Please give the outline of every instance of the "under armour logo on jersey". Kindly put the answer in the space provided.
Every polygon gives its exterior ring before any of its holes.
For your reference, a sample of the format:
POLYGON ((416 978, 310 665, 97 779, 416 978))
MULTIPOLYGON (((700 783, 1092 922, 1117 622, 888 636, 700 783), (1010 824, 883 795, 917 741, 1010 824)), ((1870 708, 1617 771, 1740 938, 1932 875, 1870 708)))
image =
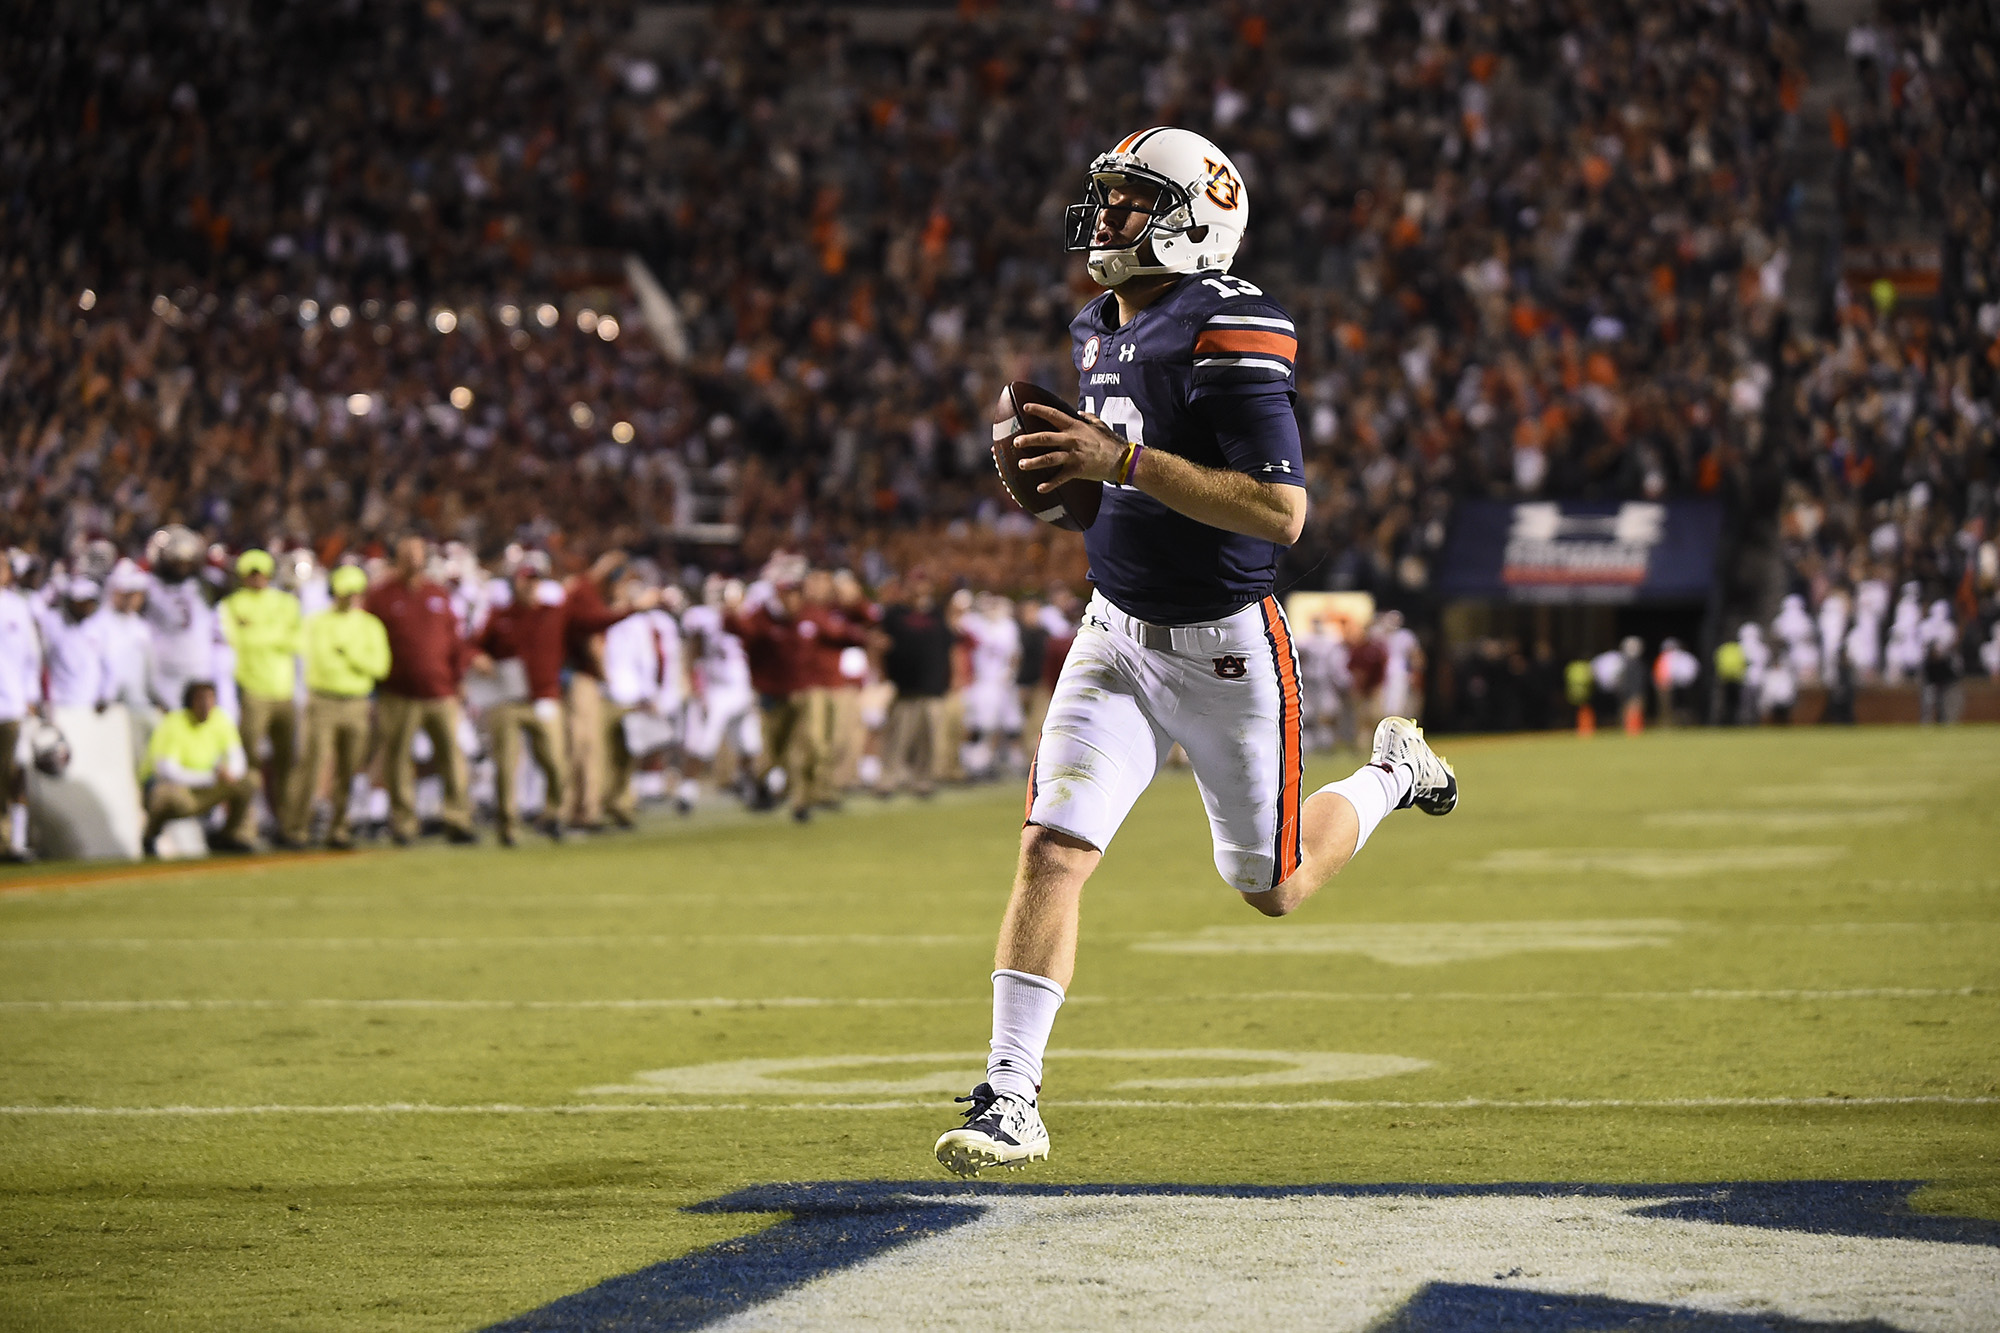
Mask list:
POLYGON ((1292 471, 1288 460, 1277 460, 1266 464, 1259 470, 1266 472, 1279 472, 1288 473, 1292 471))
POLYGON ((1242 655, 1222 655, 1213 659, 1213 664, 1216 675, 1223 679, 1241 679, 1247 675, 1247 661, 1242 655))
POLYGON ((1118 359, 1122 362, 1130 362, 1134 360, 1137 345, 1133 343, 1127 343, 1120 346, 1118 359))

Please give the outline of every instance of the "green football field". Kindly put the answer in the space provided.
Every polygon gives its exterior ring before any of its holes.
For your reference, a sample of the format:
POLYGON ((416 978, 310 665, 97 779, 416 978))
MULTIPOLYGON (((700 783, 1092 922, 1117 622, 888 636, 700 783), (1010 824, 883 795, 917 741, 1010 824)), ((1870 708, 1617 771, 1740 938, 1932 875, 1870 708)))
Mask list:
MULTIPOLYGON (((127 871, 39 866, 0 881, 0 1326, 10 1329, 471 1329, 779 1220, 684 1208, 763 1182, 932 1178, 930 1145, 983 1065, 991 951, 1020 821, 1020 792, 999 787, 855 808, 807 827, 726 812, 563 847, 424 849, 127 871)), ((1170 773, 1146 795, 1087 893, 1079 975, 1058 1026, 1043 1099, 1055 1150, 1039 1181, 1254 1185, 1336 1182, 1652 1182, 1870 1179, 1928 1182, 1913 1202, 1938 1213, 2000 1219, 2000 730, 1968 727, 1474 739, 1446 745, 1465 795, 1451 818, 1393 815, 1346 874, 1292 919, 1263 920, 1217 881, 1193 779, 1170 773)), ((1353 767, 1319 761, 1312 786, 1353 767)))

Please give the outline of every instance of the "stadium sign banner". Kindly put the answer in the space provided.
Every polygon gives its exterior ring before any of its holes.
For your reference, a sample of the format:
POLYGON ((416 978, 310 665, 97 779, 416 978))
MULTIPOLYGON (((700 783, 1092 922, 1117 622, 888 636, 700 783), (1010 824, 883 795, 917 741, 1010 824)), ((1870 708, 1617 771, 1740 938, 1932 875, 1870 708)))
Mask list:
POLYGON ((1714 578, 1722 523, 1721 504, 1711 501, 1637 502, 1523 502, 1463 501, 1456 508, 1451 532, 1440 559, 1436 590, 1446 598, 1532 602, 1689 602, 1706 600, 1714 578))

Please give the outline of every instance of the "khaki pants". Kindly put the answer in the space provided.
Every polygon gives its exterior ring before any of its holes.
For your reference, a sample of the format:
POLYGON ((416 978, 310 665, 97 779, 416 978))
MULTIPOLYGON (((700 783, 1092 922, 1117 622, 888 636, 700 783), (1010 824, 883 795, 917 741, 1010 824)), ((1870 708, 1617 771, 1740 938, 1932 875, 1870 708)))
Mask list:
POLYGON ((313 804, 330 759, 334 765, 331 790, 332 816, 326 837, 330 846, 344 846, 351 842, 347 813, 353 779, 367 758, 370 726, 369 698, 341 696, 315 692, 307 699, 304 756, 288 791, 283 827, 287 839, 303 843, 310 835, 313 804))
POLYGON ((298 754, 298 714, 293 698, 273 700, 256 697, 239 688, 242 742, 250 764, 261 771, 265 795, 274 816, 282 818, 298 754), (269 760, 260 760, 259 751, 267 738, 270 746, 269 760))
POLYGON ((612 707, 604 696, 602 681, 583 672, 574 672, 569 682, 566 714, 568 726, 568 759, 571 778, 569 822, 584 828, 601 824, 608 775, 604 717, 612 707))
POLYGON ((882 758, 883 768, 882 785, 884 790, 900 790, 912 777, 918 794, 929 794, 935 786, 946 739, 946 701, 941 697, 899 697, 891 707, 885 728, 882 758))
POLYGON ((862 718, 862 688, 855 684, 829 690, 829 759, 826 766, 827 776, 826 799, 832 800, 856 784, 858 765, 867 741, 862 718))
POLYGON ((411 743, 420 729, 430 738, 445 791, 441 820, 451 827, 469 832, 472 824, 465 760, 458 743, 459 704, 455 698, 417 699, 385 693, 379 696, 377 705, 385 751, 385 777, 390 800, 390 830, 398 838, 414 837, 418 828, 414 799, 416 775, 411 743))
POLYGON ((203 816, 218 805, 227 805, 226 835, 246 844, 253 839, 252 814, 256 786, 253 778, 247 775, 232 782, 218 781, 206 787, 190 788, 164 780, 154 780, 148 793, 146 807, 148 816, 145 837, 150 842, 168 822, 178 818, 203 816))
POLYGON ((938 779, 949 782, 963 782, 965 775, 960 755, 966 739, 964 698, 962 691, 955 691, 943 698, 942 733, 938 738, 938 747, 933 763, 933 772, 938 779))
POLYGON ((546 782, 545 818, 561 820, 568 788, 561 706, 556 700, 543 700, 539 713, 535 702, 502 703, 488 710, 489 742, 496 769, 496 797, 498 826, 503 836, 511 834, 519 823, 517 782, 522 735, 525 731, 531 753, 546 782))
POLYGON ((773 767, 782 766, 786 769, 788 796, 794 809, 807 808, 825 797, 821 794, 827 786, 825 771, 829 747, 830 693, 822 689, 808 689, 794 693, 781 702, 765 708, 763 715, 763 737, 762 776, 767 776, 773 767))
POLYGON ((1038 748, 1040 732, 1047 716, 1053 693, 1052 688, 1040 683, 1018 687, 1022 705, 1023 723, 1021 738, 1024 755, 1032 762, 1038 748))
POLYGON ((606 700, 603 705, 602 745, 605 758, 606 782, 602 807, 605 812, 622 821, 630 821, 636 810, 636 798, 631 785, 638 764, 626 743, 622 720, 632 709, 606 700))

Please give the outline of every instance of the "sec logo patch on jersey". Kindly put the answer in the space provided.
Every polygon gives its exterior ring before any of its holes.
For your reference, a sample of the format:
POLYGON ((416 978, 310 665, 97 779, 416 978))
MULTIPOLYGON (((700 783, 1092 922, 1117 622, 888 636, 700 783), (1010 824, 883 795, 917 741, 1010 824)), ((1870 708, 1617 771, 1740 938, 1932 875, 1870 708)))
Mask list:
POLYGON ((1093 368, 1098 362, 1101 350, 1101 338, 1092 335, 1084 344, 1081 353, 1081 368, 1087 371, 1093 368))

